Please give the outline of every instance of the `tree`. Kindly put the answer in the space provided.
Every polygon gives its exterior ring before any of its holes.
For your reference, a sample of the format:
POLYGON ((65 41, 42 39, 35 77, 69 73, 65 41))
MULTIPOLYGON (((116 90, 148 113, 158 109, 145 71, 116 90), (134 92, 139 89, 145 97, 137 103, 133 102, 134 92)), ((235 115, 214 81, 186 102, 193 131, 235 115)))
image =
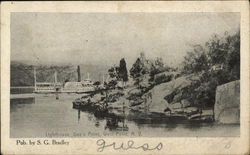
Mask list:
POLYGON ((163 59, 158 57, 157 57, 155 61, 155 65, 158 69, 159 67, 159 70, 163 69, 164 67, 163 59))
POLYGON ((141 81, 140 77, 146 73, 143 67, 143 64, 140 59, 141 58, 137 58, 136 62, 135 62, 130 70, 130 74, 135 81, 137 81, 134 83, 139 85, 140 81, 141 81))
POLYGON ((204 48, 200 45, 194 45, 193 47, 193 51, 187 52, 187 54, 184 58, 183 65, 183 70, 182 72, 187 74, 192 73, 198 73, 202 71, 206 71, 209 70, 210 66, 209 65, 208 56, 204 48))
POLYGON ((138 57, 136 61, 137 62, 135 62, 130 70, 130 75, 135 79, 141 76, 143 72, 143 65, 140 59, 138 57))
POLYGON ((151 64, 150 73, 150 77, 149 81, 153 81, 156 79, 154 79, 155 77, 154 76, 159 73, 166 72, 164 71, 169 71, 170 68, 169 67, 164 65, 162 58, 157 57, 155 61, 153 61, 155 62, 151 64))
POLYGON ((114 67, 111 67, 108 71, 110 77, 113 78, 118 79, 119 78, 118 75, 119 68, 116 66, 112 66, 114 67))
POLYGON ((120 67, 115 66, 111 67, 108 71, 110 78, 109 82, 106 84, 106 87, 109 89, 114 89, 117 83, 117 81, 119 78, 118 74, 119 72, 119 68, 120 67))
POLYGON ((125 59, 123 57, 120 61, 119 73, 118 73, 120 80, 121 78, 123 82, 127 82, 128 80, 128 75, 126 65, 125 59))

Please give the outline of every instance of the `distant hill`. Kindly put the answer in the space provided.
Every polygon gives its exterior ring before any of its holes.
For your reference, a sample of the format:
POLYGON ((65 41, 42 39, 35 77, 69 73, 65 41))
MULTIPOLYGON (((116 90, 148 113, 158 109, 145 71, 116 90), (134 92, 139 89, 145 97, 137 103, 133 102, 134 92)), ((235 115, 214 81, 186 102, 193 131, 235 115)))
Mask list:
MULTIPOLYGON (((34 84, 34 67, 36 68, 36 72, 37 82, 54 82, 54 74, 56 70, 57 72, 57 79, 59 82, 70 81, 77 81, 77 66, 73 65, 35 65, 23 62, 11 61, 11 66, 10 71, 11 77, 11 86, 33 86, 34 84)), ((81 72, 81 76, 82 80, 87 78, 87 73, 89 73, 92 80, 93 81, 98 81, 102 80, 102 76, 103 74, 107 74, 108 66, 88 65, 80 65, 81 72)))

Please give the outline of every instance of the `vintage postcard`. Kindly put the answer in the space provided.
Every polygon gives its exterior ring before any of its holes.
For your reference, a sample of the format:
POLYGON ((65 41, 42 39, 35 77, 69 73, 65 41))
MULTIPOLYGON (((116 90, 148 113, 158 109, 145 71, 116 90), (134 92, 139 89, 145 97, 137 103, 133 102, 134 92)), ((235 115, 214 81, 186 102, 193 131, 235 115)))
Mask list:
POLYGON ((249 154, 249 5, 248 1, 211 1, 203 2, 188 1, 180 2, 172 1, 166 2, 158 1, 102 2, 88 1, 84 2, 1 2, 1 154, 8 154, 249 154))

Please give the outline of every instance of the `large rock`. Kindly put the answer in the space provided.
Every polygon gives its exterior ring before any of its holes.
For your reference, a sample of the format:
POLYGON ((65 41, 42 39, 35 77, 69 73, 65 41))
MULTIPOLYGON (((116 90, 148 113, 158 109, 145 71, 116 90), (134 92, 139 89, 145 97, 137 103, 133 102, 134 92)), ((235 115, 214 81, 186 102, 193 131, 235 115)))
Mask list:
POLYGON ((176 109, 178 109, 183 108, 181 103, 177 102, 178 103, 170 104, 168 106, 171 110, 176 109))
POLYGON ((181 103, 184 109, 185 108, 191 106, 191 104, 187 99, 183 99, 182 101, 181 99, 181 103))
POLYGON ((230 82, 223 85, 218 86, 216 92, 216 101, 214 106, 214 110, 215 120, 216 121, 219 123, 228 124, 240 123, 240 81, 238 80, 236 81, 230 82))
POLYGON ((193 75, 190 75, 186 76, 180 77, 169 82, 163 83, 155 86, 148 92, 141 97, 144 99, 145 99, 145 106, 149 107, 148 108, 148 111, 151 112, 164 113, 164 110, 169 107, 169 104, 165 98, 168 95, 172 93, 177 89, 180 89, 185 87, 191 84, 191 81, 197 79, 198 77, 193 75))

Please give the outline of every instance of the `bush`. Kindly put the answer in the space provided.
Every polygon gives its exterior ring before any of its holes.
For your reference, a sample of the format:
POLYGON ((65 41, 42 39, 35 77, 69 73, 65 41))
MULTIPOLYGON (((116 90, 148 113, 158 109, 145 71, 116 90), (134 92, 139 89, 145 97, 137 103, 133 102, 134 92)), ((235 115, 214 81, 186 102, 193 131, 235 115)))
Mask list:
POLYGON ((173 77, 173 75, 168 75, 162 74, 164 75, 157 76, 155 79, 155 84, 161 84, 162 83, 171 81, 173 77))

